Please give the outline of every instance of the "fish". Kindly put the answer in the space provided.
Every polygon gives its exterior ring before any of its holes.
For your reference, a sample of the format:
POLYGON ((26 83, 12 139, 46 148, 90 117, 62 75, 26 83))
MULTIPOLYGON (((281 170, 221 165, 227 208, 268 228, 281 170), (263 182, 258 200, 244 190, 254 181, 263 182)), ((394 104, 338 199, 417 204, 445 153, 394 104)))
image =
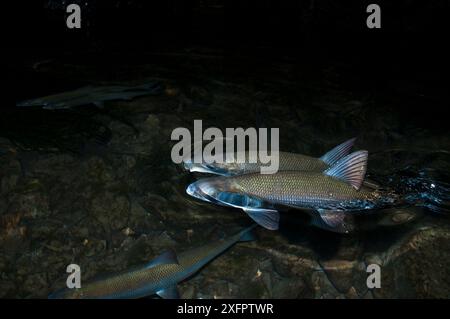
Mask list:
POLYGON ((178 283, 190 277, 196 273, 208 263, 227 250, 237 242, 253 241, 255 238, 252 231, 257 225, 253 224, 234 235, 176 255, 174 251, 168 250, 147 264, 124 272, 107 276, 103 279, 98 279, 85 284, 82 283, 81 288, 75 289, 65 288, 49 295, 49 299, 127 299, 140 298, 148 296, 157 295, 162 298, 171 299, 176 299, 180 297, 177 288, 178 283))
POLYGON ((270 230, 277 230, 279 226, 279 214, 280 208, 293 208, 306 210, 310 212, 313 224, 318 227, 340 233, 350 233, 354 227, 350 212, 374 209, 398 202, 398 196, 389 190, 375 189, 363 186, 363 182, 367 169, 368 151, 357 151, 346 156, 322 172, 306 171, 279 171, 274 174, 265 174, 253 173, 228 177, 220 176, 201 179, 189 185, 186 191, 190 195, 204 201, 241 209, 258 224, 270 230))
MULTIPOLYGON (((321 172, 333 165, 340 159, 348 154, 353 146, 356 138, 352 138, 337 146, 319 158, 295 153, 285 152, 279 152, 279 171, 316 171, 321 172)), ((232 176, 260 172, 261 166, 265 165, 257 158, 257 163, 250 163, 248 150, 244 155, 246 160, 242 163, 236 162, 239 157, 237 152, 232 154, 232 156, 227 156, 228 152, 224 154, 224 159, 233 158, 222 163, 215 162, 205 157, 201 163, 194 163, 191 157, 186 157, 183 161, 183 166, 185 170, 192 172, 206 173, 224 176, 232 176)))
POLYGON ((118 85, 112 86, 86 86, 70 91, 42 97, 23 101, 16 103, 16 106, 21 107, 28 107, 39 106, 47 110, 52 110, 69 109, 74 107, 92 104, 102 108, 105 101, 120 100, 130 100, 136 97, 148 95, 159 94, 161 91, 161 86, 157 81, 135 86, 122 86, 118 85))

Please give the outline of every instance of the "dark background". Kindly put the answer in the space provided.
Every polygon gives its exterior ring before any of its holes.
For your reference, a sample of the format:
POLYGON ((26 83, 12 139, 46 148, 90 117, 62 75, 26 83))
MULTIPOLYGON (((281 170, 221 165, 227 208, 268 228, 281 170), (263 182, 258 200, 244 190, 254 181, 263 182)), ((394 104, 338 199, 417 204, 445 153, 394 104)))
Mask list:
POLYGON ((278 50, 296 49, 298 55, 314 54, 317 59, 335 55, 351 57, 358 56, 370 66, 381 60, 394 62, 409 61, 417 67, 445 56, 448 39, 448 18, 450 2, 445 0, 425 1, 410 0, 386 1, 376 1, 382 8, 382 29, 370 29, 366 28, 366 7, 371 1, 295 0, 156 0, 152 1, 138 0, 113 0, 109 1, 89 0, 16 1, 14 11, 5 10, 4 18, 8 21, 6 32, 12 43, 8 46, 30 54, 30 50, 73 51, 89 49, 106 50, 142 51, 161 48, 176 48, 192 46, 203 46, 229 50, 266 48, 278 50), (65 10, 68 3, 80 3, 82 10, 82 28, 69 30, 65 24, 67 14, 65 10))
POLYGON ((139 63, 128 55, 153 51, 172 50, 199 47, 217 50, 224 56, 244 55, 252 59, 260 59, 269 63, 285 56, 290 57, 295 64, 309 65, 320 68, 324 65, 344 65, 350 76, 355 80, 350 86, 376 87, 381 91, 387 81, 408 82, 403 91, 407 91, 412 86, 421 94, 432 98, 436 105, 432 110, 441 112, 448 97, 447 83, 448 39, 448 15, 450 11, 450 0, 425 1, 409 0, 387 1, 376 1, 382 8, 382 29, 370 29, 366 28, 366 8, 370 1, 300 0, 154 0, 69 1, 43 0, 39 1, 16 1, 12 10, 5 10, 4 18, 7 43, 5 50, 11 54, 8 65, 15 91, 24 79, 14 76, 16 66, 70 53, 72 58, 83 58, 83 53, 88 52, 109 67, 113 67, 119 53, 121 62, 139 63), (82 8, 82 28, 69 30, 65 23, 67 14, 65 10, 68 3, 79 3, 82 8))

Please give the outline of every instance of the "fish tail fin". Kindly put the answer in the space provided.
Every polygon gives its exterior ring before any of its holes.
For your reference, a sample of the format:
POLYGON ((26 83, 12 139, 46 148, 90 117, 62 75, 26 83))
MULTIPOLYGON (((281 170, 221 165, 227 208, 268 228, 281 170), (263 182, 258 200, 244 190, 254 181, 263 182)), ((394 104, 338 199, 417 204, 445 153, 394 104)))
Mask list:
POLYGON ((240 232, 240 237, 238 241, 241 242, 245 242, 257 240, 253 232, 251 231, 258 225, 254 224, 253 225, 245 229, 240 232))
POLYGON ((352 138, 335 147, 321 157, 320 158, 321 160, 330 166, 334 164, 339 160, 345 156, 348 155, 355 142, 356 138, 352 138))

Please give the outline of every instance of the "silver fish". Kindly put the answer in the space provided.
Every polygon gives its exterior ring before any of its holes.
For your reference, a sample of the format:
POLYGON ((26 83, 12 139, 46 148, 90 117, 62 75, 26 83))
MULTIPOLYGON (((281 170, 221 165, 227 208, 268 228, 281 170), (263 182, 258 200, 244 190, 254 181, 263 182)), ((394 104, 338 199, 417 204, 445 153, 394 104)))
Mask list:
POLYGON ((260 225, 268 229, 278 229, 280 207, 291 207, 310 210, 316 212, 312 215, 313 223, 317 226, 338 232, 347 233, 354 229, 351 223, 346 223, 349 219, 347 212, 358 211, 377 208, 397 200, 396 196, 388 192, 376 190, 362 186, 367 167, 368 151, 359 151, 348 155, 323 172, 293 171, 280 171, 275 174, 267 174, 263 175, 255 173, 229 177, 215 177, 202 179, 190 185, 187 189, 187 193, 199 199, 227 206, 239 208, 243 210, 260 225))
POLYGON ((159 83, 154 82, 136 86, 91 86, 83 87, 75 90, 56 94, 29 100, 18 102, 15 106, 23 107, 40 106, 44 109, 52 110, 63 109, 67 109, 78 106, 94 104, 102 108, 105 101, 120 100, 130 100, 139 96, 158 94, 161 90, 159 83))
POLYGON ((209 262, 238 242, 254 240, 251 230, 257 225, 253 225, 228 238, 210 243, 204 246, 181 253, 177 256, 173 251, 167 251, 149 263, 140 267, 109 276, 103 279, 96 280, 82 285, 79 289, 70 289, 66 288, 51 294, 48 298, 55 299, 94 299, 139 298, 152 295, 157 295, 163 298, 178 298, 177 284, 193 275, 209 262))
MULTIPOLYGON (((353 146, 356 138, 352 138, 334 148, 319 158, 317 158, 305 155, 287 152, 279 152, 279 171, 312 171, 321 172, 333 165, 340 159, 348 154, 353 146)), ((229 153, 223 155, 224 159, 230 158, 234 160, 226 161, 223 163, 218 163, 208 158, 203 158, 203 162, 199 163, 195 163, 189 156, 182 161, 185 169, 191 172, 196 172, 207 173, 225 176, 232 176, 244 174, 260 172, 261 166, 265 166, 258 157, 256 163, 251 163, 249 159, 249 152, 244 154, 233 153, 231 157, 229 153), (239 155, 246 159, 242 164, 238 162, 239 155)))

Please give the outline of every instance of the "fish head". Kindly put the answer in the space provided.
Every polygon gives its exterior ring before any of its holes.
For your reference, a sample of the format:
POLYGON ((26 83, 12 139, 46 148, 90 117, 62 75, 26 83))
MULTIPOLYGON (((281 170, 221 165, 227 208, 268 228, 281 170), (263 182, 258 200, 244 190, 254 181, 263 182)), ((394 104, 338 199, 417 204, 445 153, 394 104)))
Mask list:
POLYGON ((186 191, 190 195, 200 200, 224 206, 239 208, 243 209, 246 208, 256 208, 263 207, 264 205, 263 201, 250 195, 245 193, 234 179, 233 177, 213 177, 199 180, 189 185, 186 191))
POLYGON ((185 170, 190 172, 194 172, 205 173, 215 174, 214 172, 206 167, 205 167, 203 163, 196 163, 190 158, 185 158, 187 159, 183 159, 182 165, 185 170))
POLYGON ((194 172, 205 173, 224 176, 232 176, 242 174, 244 171, 244 167, 238 163, 234 161, 230 161, 218 162, 212 159, 205 157, 201 163, 195 163, 191 158, 187 158, 183 160, 183 166, 187 171, 194 172))
POLYGON ((34 99, 32 100, 28 100, 20 102, 17 103, 16 106, 21 107, 29 107, 38 106, 43 108, 44 109, 50 109, 48 110, 67 108, 64 103, 58 102, 50 102, 44 99, 34 99))
POLYGON ((198 199, 203 201, 212 203, 216 203, 216 201, 211 197, 204 193, 201 188, 200 185, 202 182, 202 180, 200 180, 189 185, 186 190, 186 193, 191 196, 198 199))
POLYGON ((27 100, 16 103, 16 106, 21 107, 41 106, 42 106, 46 104, 46 103, 44 100, 40 99, 34 99, 30 100, 27 100))
POLYGON ((220 176, 222 177, 216 177, 201 179, 193 183, 188 186, 186 191, 189 195, 201 200, 222 205, 229 206, 228 204, 233 204, 236 200, 237 197, 241 196, 238 185, 234 181, 232 178, 227 178, 220 176), (236 199, 229 198, 234 196, 236 199))
POLYGON ((215 198, 222 192, 230 191, 232 189, 231 185, 232 183, 227 179, 223 177, 214 177, 208 178, 201 179, 189 185, 187 189, 188 194, 194 197, 201 197, 206 196, 210 197, 215 198))
POLYGON ((65 104, 61 103, 47 103, 43 105, 42 104, 42 108, 47 110, 51 110, 62 109, 68 108, 65 104))

